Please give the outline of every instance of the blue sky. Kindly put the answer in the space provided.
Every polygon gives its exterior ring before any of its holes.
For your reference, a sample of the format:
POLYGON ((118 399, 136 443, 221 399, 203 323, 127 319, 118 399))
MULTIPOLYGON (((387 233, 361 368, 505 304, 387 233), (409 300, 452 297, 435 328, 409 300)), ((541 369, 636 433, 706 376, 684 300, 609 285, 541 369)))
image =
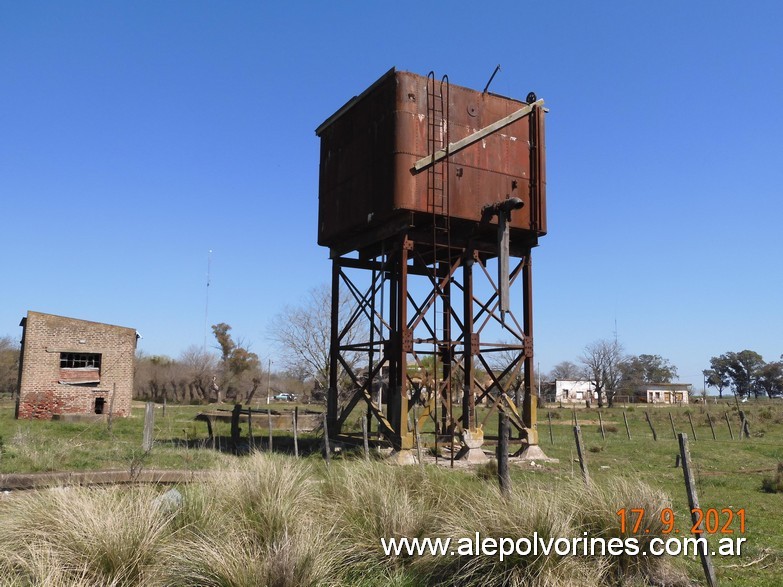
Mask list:
POLYGON ((329 278, 328 253, 316 245, 318 142, 313 129, 392 66, 422 74, 434 70, 459 85, 482 89, 498 62, 503 67, 491 85, 494 92, 522 99, 531 89, 547 102, 548 232, 534 256, 536 358, 545 371, 561 360, 576 360, 587 343, 617 333, 627 352, 661 354, 678 366, 682 381, 698 383, 711 355, 750 347, 772 361, 783 353, 781 238, 783 175, 783 35, 783 4, 776 2, 718 2, 512 2, 506 3, 336 2, 0 2, 0 198, 2 217, 0 333, 18 336, 20 317, 34 310, 136 327, 145 353, 176 355, 190 344, 203 344, 208 250, 212 252, 208 323, 226 322, 264 358, 275 356, 267 337, 271 316, 329 278))

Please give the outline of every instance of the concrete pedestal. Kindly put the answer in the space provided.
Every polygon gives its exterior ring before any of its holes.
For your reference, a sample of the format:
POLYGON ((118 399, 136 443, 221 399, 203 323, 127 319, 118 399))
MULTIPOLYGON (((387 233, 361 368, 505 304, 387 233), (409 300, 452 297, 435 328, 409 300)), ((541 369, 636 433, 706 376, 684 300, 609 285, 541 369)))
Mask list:
POLYGON ((539 445, 526 445, 521 451, 514 455, 517 458, 522 461, 531 461, 554 462, 560 462, 556 459, 547 457, 539 445))
POLYGON ((457 457, 458 459, 471 464, 479 464, 488 462, 489 459, 481 448, 483 444, 483 430, 480 429, 464 430, 461 437, 463 447, 457 457))

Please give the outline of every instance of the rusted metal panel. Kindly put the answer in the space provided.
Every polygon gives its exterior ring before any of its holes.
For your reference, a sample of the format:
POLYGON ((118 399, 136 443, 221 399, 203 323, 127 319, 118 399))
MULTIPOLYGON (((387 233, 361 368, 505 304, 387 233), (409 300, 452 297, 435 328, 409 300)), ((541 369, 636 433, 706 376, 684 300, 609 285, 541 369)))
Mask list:
MULTIPOLYGON (((347 104, 316 130, 321 142, 318 240, 320 245, 330 246, 363 233, 371 234, 390 220, 414 213, 422 218, 429 213, 427 198, 427 174, 413 172, 415 162, 429 154, 427 146, 427 77, 391 70, 360 96, 347 104)), ((521 198, 525 205, 514 214, 511 223, 512 239, 521 232, 538 236, 546 233, 545 188, 544 109, 535 105, 531 113, 450 156, 448 171, 450 214, 452 218, 479 223, 483 206, 512 197, 521 198)), ((526 102, 450 85, 448 130, 441 125, 440 132, 448 131, 449 142, 454 143, 520 110, 526 102)))

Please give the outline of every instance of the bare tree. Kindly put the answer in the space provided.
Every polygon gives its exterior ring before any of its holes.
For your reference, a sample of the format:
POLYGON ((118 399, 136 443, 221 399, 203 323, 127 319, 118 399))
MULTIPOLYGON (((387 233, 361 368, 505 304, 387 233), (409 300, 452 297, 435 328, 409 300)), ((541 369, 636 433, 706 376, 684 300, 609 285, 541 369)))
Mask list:
POLYGON ((135 366, 134 387, 134 396, 139 399, 158 401, 164 400, 180 403, 202 403, 212 400, 217 400, 217 387, 213 384, 217 370, 217 359, 213 353, 206 352, 201 348, 194 345, 185 350, 177 360, 164 356, 148 356, 141 352, 137 353, 135 366))
MULTIPOLYGON (((328 286, 322 285, 310 290, 300 305, 286 307, 272 319, 269 329, 269 336, 278 346, 283 353, 282 359, 284 370, 289 374, 299 377, 304 381, 312 381, 316 387, 327 388, 329 384, 331 325, 331 292, 328 286)), ((340 329, 344 329, 352 308, 351 300, 346 296, 339 301, 340 311, 340 329)), ((358 329, 353 327, 343 339, 343 344, 350 344, 357 339, 358 329)), ((343 355, 349 364, 354 364, 359 357, 349 353, 343 355)))
POLYGON ((134 396, 140 399, 156 401, 161 401, 165 398, 178 402, 184 399, 183 389, 185 385, 185 377, 179 364, 169 357, 162 355, 155 355, 149 356, 139 351, 136 356, 134 383, 134 396))
POLYGON ((196 399, 200 401, 219 401, 218 386, 216 381, 217 365, 217 360, 214 354, 197 345, 191 345, 179 356, 179 361, 185 370, 188 382, 188 389, 189 401, 196 399))
POLYGON ((603 399, 605 395, 609 407, 613 406, 613 400, 621 378, 620 364, 623 358, 623 352, 622 345, 616 340, 601 339, 587 345, 580 359, 585 367, 587 378, 593 382, 598 400, 598 407, 603 407, 604 403, 603 399))

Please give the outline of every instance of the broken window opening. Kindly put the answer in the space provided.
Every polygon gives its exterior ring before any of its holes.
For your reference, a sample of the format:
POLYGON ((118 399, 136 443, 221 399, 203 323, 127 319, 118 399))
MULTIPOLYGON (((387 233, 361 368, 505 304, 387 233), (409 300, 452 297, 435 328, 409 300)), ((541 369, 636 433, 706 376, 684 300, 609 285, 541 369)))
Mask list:
POLYGON ((100 369, 101 363, 101 353, 74 353, 64 352, 60 354, 60 368, 67 368, 71 369, 78 368, 95 368, 100 369))
POLYGON ((64 352, 60 354, 60 372, 59 383, 68 385, 95 386, 100 383, 101 353, 78 353, 64 352))

